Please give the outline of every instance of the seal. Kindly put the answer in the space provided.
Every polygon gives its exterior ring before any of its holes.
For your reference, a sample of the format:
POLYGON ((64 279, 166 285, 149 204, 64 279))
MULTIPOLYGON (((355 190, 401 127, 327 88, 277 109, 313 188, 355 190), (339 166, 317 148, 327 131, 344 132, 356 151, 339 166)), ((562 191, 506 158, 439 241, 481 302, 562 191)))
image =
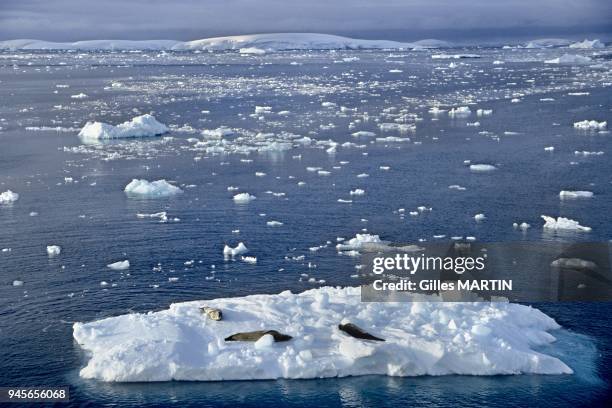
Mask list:
POLYGON ((222 319, 222 311, 219 309, 204 306, 200 308, 201 313, 205 315, 212 320, 217 321, 223 320, 222 319))
POLYGON ((279 332, 275 330, 260 330, 262 331, 257 331, 236 333, 224 339, 226 341, 249 341, 254 342, 258 340, 263 336, 268 334, 273 336, 275 342, 282 342, 291 340, 293 337, 279 332))
POLYGON ((386 341, 383 339, 375 336, 365 331, 359 327, 351 323, 337 325, 340 330, 355 338, 367 340, 382 341, 386 341))

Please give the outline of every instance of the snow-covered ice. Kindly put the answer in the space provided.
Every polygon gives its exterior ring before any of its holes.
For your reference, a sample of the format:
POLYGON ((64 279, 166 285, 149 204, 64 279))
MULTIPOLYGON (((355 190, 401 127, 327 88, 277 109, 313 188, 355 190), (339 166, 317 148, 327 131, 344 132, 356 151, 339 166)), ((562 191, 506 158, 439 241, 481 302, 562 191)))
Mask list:
POLYGON ((127 184, 124 190, 126 194, 131 197, 152 198, 170 197, 184 192, 178 187, 171 184, 164 179, 162 179, 150 182, 144 179, 134 179, 129 183, 127 184))
POLYGON ((249 251, 248 249, 243 242, 240 242, 237 246, 233 248, 228 245, 225 245, 223 251, 223 255, 226 257, 233 257, 241 255, 246 253, 249 251))
POLYGON ((59 255, 61 252, 61 247, 57 245, 49 245, 46 247, 47 255, 51 257, 59 255))
POLYGON ((582 49, 596 49, 605 48, 605 44, 598 39, 590 40, 586 39, 580 42, 576 42, 569 45, 569 48, 582 49))
POLYGON ((561 190, 559 194, 560 199, 568 199, 585 198, 589 198, 593 197, 593 193, 589 191, 571 191, 561 190))
POLYGON ((0 193, 0 205, 12 204, 13 203, 19 199, 19 194, 14 192, 10 190, 7 190, 7 191, 0 193))
POLYGON ((129 268, 130 267, 130 263, 129 260, 126 260, 122 261, 118 261, 107 265, 107 267, 113 270, 125 270, 129 268))
POLYGON ((543 61, 547 64, 566 64, 570 65, 577 64, 587 64, 591 62, 591 58, 585 56, 568 54, 565 54, 561 56, 553 59, 543 61))
POLYGON ((88 363, 80 372, 80 377, 115 382, 189 380, 201 381, 339 377, 376 374, 394 376, 445 375, 457 374, 478 375, 519 374, 571 374, 572 370, 558 358, 536 351, 537 347, 553 343, 556 338, 549 332, 560 328, 555 321, 538 310, 529 306, 507 303, 485 303, 409 302, 365 303, 361 301, 360 289, 352 287, 340 288, 324 287, 297 294, 286 291, 276 295, 256 295, 172 304, 168 310, 143 314, 133 313, 86 323, 74 323, 73 337, 89 355, 88 363), (224 338, 235 333, 255 330, 277 330, 293 337, 290 341, 277 343, 264 336, 257 342, 225 342, 224 338), (356 339, 340 331, 337 324, 351 322, 386 341, 381 342, 356 339), (205 318, 199 310, 204 305, 219 308, 223 313, 223 320, 215 321, 205 318))
POLYGON ((584 121, 574 122, 574 125, 573 123, 574 128, 584 130, 605 130, 607 127, 607 121, 597 122, 599 121, 593 120, 582 120, 584 121))
POLYGON ((488 164, 471 164, 469 167, 471 172, 489 172, 494 171, 498 168, 496 166, 488 164))
POLYGON ((107 123, 99 122, 87 122, 85 126, 80 130, 79 136, 86 140, 99 140, 125 138, 148 137, 160 135, 169 132, 169 128, 165 125, 157 121, 155 117, 149 114, 139 116, 135 117, 129 121, 119 124, 115 126, 107 123))
POLYGON ((573 220, 563 217, 559 217, 556 219, 553 217, 543 215, 541 216, 545 223, 543 228, 553 230, 571 230, 576 231, 587 232, 592 231, 590 227, 580 225, 578 221, 573 220))
POLYGON ((235 203, 245 204, 250 202, 256 199, 256 196, 252 195, 248 193, 241 193, 234 195, 233 199, 235 203))

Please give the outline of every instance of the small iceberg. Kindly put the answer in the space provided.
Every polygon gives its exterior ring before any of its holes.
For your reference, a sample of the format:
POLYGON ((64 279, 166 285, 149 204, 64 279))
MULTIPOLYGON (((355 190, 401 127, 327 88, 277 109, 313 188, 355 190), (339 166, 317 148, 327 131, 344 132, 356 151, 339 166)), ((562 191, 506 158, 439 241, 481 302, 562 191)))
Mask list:
POLYGON ((125 270, 129 268, 130 267, 130 263, 129 260, 123 260, 125 261, 120 261, 112 263, 107 265, 107 267, 113 270, 125 270))
POLYGON ((541 216, 545 223, 542 228, 552 230, 564 230, 586 232, 590 232, 592 228, 580 225, 577 221, 562 217, 555 218, 549 216, 543 215, 541 216))
POLYGON ((57 245, 48 245, 46 248, 47 253, 49 257, 53 257, 59 255, 61 252, 61 247, 57 245))
POLYGON ((128 197, 157 198, 168 197, 183 193, 183 190, 171 184, 164 179, 150 182, 144 179, 134 179, 125 187, 124 191, 128 197))
POLYGON ((149 114, 145 114, 134 118, 130 120, 115 126, 107 123, 99 122, 87 122, 80 132, 79 137, 88 140, 103 140, 125 138, 148 137, 160 135, 169 132, 169 128, 165 125, 157 121, 155 117, 149 114))
POLYGON ((223 250, 223 255, 226 257, 232 257, 232 258, 246 253, 249 251, 248 249, 243 242, 241 242, 234 248, 230 247, 229 245, 225 245, 224 249, 223 250))
POLYGON ((561 200, 568 199, 587 198, 591 198, 593 197, 593 193, 589 191, 566 191, 564 190, 559 193, 559 196, 561 200))
POLYGON ((470 171, 479 173, 482 172, 491 172, 497 170, 497 167, 493 165, 487 164, 471 164, 469 167, 470 171))
POLYGON ((574 128, 584 130, 605 130, 607 127, 607 121, 597 122, 599 121, 593 120, 584 120, 582 121, 576 122, 573 124, 574 128))
POLYGON ((18 200, 19 198, 19 194, 17 193, 12 192, 11 190, 7 190, 7 191, 0 193, 0 205, 4 205, 11 204, 18 200))
POLYGON ((560 57, 553 59, 544 61, 544 63, 549 64, 566 64, 570 65, 587 64, 591 62, 591 58, 583 56, 577 55, 565 54, 560 57))
POLYGON ((248 193, 238 193, 240 194, 236 194, 233 198, 234 202, 242 204, 246 204, 256 199, 256 197, 255 196, 248 193))
POLYGON ((580 49, 598 49, 605 48, 605 44, 598 39, 590 40, 586 39, 580 42, 576 42, 569 45, 569 48, 580 49))

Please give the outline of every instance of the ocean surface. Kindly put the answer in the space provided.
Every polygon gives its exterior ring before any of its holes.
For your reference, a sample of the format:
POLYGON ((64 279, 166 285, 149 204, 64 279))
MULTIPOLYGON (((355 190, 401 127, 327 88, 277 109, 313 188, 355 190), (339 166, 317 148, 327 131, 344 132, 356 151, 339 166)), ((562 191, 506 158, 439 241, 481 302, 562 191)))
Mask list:
POLYGON ((325 285, 357 285, 359 258, 339 255, 335 248, 339 237, 348 239, 364 231, 393 242, 435 241, 469 236, 481 241, 609 241, 612 237, 612 134, 574 129, 574 121, 612 119, 610 50, 571 50, 571 54, 589 55, 593 63, 577 65, 543 64, 569 51, 483 48, 442 51, 292 51, 256 56, 241 56, 235 53, 151 52, 0 52, 0 193, 9 189, 21 195, 12 205, 0 205, 0 381, 0 386, 70 386, 72 406, 118 405, 237 406, 548 406, 553 407, 604 406, 612 393, 612 305, 608 303, 551 303, 535 305, 563 326, 545 352, 557 356, 575 371, 574 375, 460 376, 397 378, 374 376, 334 379, 201 383, 110 384, 78 377, 88 357, 72 339, 72 324, 128 313, 161 310, 176 302, 291 290, 297 292, 325 285), (166 136, 87 144, 76 135, 85 123, 93 120, 116 124, 148 112, 172 128, 166 136), (184 194, 164 199, 129 199, 122 190, 133 178, 164 179, 182 187, 184 194), (550 233, 542 229, 542 215, 569 217, 593 229, 588 233, 550 233), (222 247, 244 242, 258 263, 223 260, 222 247), (215 142, 201 131, 231 127, 223 145, 208 150, 197 141, 215 142), (595 193, 592 199, 559 200, 560 190, 587 190, 595 193), (429 113, 433 105, 445 110, 468 105, 472 113, 465 117, 429 113), (257 199, 241 206, 231 199, 238 191, 253 194, 257 199), (471 173, 468 164, 495 164, 496 171, 471 173), (128 258, 130 270, 114 272, 105 265, 128 258), (433 54, 478 54, 480 58, 438 59, 433 54), (415 124, 416 130, 384 129, 383 123, 415 124), (170 221, 136 216, 166 211, 170 221), (49 258, 46 245, 61 245, 61 255, 49 258), (514 222, 532 225, 525 233, 512 227, 514 222), (476 109, 492 109, 491 115, 477 116, 476 109), (375 132, 376 136, 352 136, 357 131, 375 132), (484 223, 473 220, 478 212, 487 215, 484 223), (282 226, 268 227, 267 221, 280 221, 282 226), (365 195, 349 195, 359 187, 365 195), (466 190, 448 189, 458 184, 466 190))

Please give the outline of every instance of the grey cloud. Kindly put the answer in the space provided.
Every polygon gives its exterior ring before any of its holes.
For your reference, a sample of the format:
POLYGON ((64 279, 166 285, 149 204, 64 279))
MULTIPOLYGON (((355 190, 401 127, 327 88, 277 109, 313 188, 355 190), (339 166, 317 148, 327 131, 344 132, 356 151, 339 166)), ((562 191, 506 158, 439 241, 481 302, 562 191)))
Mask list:
POLYGON ((247 33, 292 31, 337 33, 396 32, 428 33, 437 31, 506 30, 524 31, 532 28, 563 27, 586 32, 593 28, 609 32, 612 2, 607 0, 349 0, 112 0, 0 0, 0 38, 37 38, 53 40, 74 40, 107 38, 146 39, 155 38, 190 39, 211 36, 247 33))

